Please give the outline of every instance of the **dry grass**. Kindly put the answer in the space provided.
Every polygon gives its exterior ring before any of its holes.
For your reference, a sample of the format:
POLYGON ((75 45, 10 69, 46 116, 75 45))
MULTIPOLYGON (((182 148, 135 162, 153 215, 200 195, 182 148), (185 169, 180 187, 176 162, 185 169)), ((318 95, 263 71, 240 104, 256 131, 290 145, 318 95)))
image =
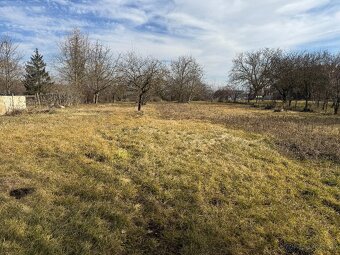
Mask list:
POLYGON ((198 104, 190 105, 188 104, 184 105, 160 105, 158 108, 161 117, 168 119, 174 119, 178 120, 185 119, 201 120, 223 125, 229 128, 240 129, 249 132, 267 135, 283 152, 300 159, 305 159, 330 160, 340 163, 340 116, 311 113, 287 112, 277 112, 254 109, 246 105, 207 104, 204 108, 198 104))
POLYGON ((337 254, 340 242, 339 229, 339 166, 336 153, 326 157, 322 154, 322 160, 298 160, 282 154, 279 136, 264 121, 285 124, 286 129, 299 127, 305 121, 317 119, 313 132, 338 139, 339 119, 329 116, 271 112, 232 106, 205 104, 182 105, 170 104, 153 104, 146 107, 144 114, 137 114, 131 105, 118 105, 88 106, 58 110, 53 114, 44 113, 0 118, 0 226, 0 254, 294 254, 337 254), (10 191, 19 188, 34 188, 34 192, 20 199, 9 196, 10 191))

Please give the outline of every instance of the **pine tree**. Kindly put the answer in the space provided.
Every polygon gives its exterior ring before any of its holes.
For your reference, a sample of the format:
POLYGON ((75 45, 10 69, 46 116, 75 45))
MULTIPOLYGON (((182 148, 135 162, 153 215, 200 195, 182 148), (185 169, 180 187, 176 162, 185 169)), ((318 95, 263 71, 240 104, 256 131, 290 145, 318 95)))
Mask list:
POLYGON ((48 86, 53 84, 50 77, 48 72, 46 70, 46 64, 43 59, 43 55, 39 54, 38 49, 36 49, 34 54, 31 57, 30 62, 29 60, 25 66, 26 75, 25 73, 25 76, 24 85, 28 94, 35 94, 39 95, 46 90, 48 86))

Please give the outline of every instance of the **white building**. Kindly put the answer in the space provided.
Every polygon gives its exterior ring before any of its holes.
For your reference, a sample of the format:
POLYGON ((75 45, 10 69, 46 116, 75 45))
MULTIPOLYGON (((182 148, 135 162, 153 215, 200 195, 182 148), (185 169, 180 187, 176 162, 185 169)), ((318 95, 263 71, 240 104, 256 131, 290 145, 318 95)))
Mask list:
POLYGON ((13 111, 17 110, 21 111, 26 109, 26 97, 24 96, 0 96, 0 115, 2 115, 13 112, 13 111))

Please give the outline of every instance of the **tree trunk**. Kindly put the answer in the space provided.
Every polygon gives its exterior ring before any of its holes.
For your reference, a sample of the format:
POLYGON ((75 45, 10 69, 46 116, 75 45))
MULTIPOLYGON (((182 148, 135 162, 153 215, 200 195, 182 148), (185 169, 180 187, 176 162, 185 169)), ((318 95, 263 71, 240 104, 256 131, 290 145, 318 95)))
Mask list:
POLYGON ((190 103, 192 99, 192 95, 189 95, 188 102, 186 103, 190 103))
POLYGON ((140 94, 138 100, 138 111, 141 111, 142 103, 142 96, 144 95, 140 94))
POLYGON ((308 109, 308 103, 310 96, 309 89, 309 87, 306 82, 304 88, 305 104, 304 111, 307 111, 308 109))
POLYGON ((305 100, 305 105, 304 110, 308 110, 308 101, 310 100, 306 99, 305 100))
POLYGON ((39 106, 41 106, 40 94, 38 93, 36 93, 36 99, 39 106))
POLYGON ((282 101, 284 105, 287 101, 287 96, 284 94, 282 94, 282 101))
POLYGON ((94 92, 93 98, 93 102, 94 104, 98 104, 99 97, 99 93, 97 91, 95 94, 94 92))
POLYGON ((322 105, 322 110, 327 111, 328 101, 329 100, 324 100, 323 107, 322 105))
POLYGON ((258 91, 255 90, 254 93, 256 105, 258 102, 258 93, 259 95, 258 91))
POLYGON ((337 115, 338 113, 339 108, 340 104, 340 98, 337 98, 337 99, 334 106, 334 115, 337 115))
MULTIPOLYGON (((282 105, 281 109, 286 109, 287 100, 285 96, 284 98, 283 96, 282 105)), ((276 103, 276 101, 274 100, 275 105, 276 103)))

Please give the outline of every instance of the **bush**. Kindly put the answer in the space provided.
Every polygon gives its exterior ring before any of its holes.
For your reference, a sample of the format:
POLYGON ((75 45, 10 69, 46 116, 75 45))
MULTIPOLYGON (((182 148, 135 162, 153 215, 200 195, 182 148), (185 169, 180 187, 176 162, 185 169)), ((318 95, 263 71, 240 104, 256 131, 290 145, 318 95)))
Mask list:
POLYGON ((15 116, 24 114, 26 111, 27 110, 23 110, 15 109, 15 110, 7 112, 5 115, 8 116, 15 116))
POLYGON ((271 110, 275 108, 277 106, 273 103, 269 104, 266 104, 264 108, 264 109, 269 110, 271 110))

